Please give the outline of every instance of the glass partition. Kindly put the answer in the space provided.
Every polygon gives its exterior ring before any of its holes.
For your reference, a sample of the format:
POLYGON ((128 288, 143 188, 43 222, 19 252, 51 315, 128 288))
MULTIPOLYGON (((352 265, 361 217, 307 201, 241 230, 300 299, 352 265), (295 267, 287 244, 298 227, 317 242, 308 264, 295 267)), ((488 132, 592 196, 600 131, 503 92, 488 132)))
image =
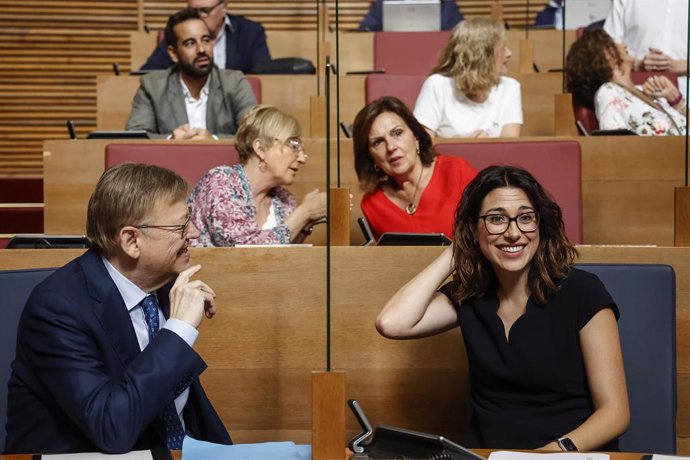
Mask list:
MULTIPOLYGON (((340 125, 350 125, 361 108, 380 95, 396 95, 413 110, 419 90, 451 32, 438 32, 435 43, 428 32, 397 32, 398 45, 387 49, 385 39, 395 33, 356 29, 374 2, 340 0, 329 3, 331 26, 330 58, 339 73, 331 75, 330 102, 331 187, 347 187, 353 196, 349 247, 331 246, 329 271, 330 367, 348 371, 348 397, 358 398, 373 421, 444 434, 460 441, 465 428, 465 418, 444 417, 449 412, 466 414, 462 402, 468 391, 462 382, 467 378, 462 343, 457 333, 416 341, 391 342, 379 337, 374 328, 374 319, 391 294, 439 253, 437 248, 358 248, 365 241, 356 219, 363 216, 360 206, 363 195, 354 170, 353 144, 340 125), (453 385, 432 387, 427 386, 430 380, 448 379, 453 385), (416 50, 428 42, 434 43, 420 55, 416 50), (449 400, 455 404, 450 410, 442 405, 449 400), (402 68, 398 80, 389 78, 402 68)), ((507 45, 512 52, 507 75, 520 83, 524 121, 518 142, 577 141, 580 150, 582 245, 674 245, 674 187, 687 187, 688 159, 687 135, 651 137, 590 132, 589 127, 578 127, 579 113, 567 90, 566 57, 572 45, 585 30, 601 28, 613 5, 641 3, 651 16, 678 9, 657 22, 659 43, 646 46, 662 49, 667 42, 675 71, 670 77, 687 94, 687 2, 670 0, 661 5, 652 0, 624 2, 605 0, 526 0, 522 2, 456 0, 464 18, 492 16, 505 22, 507 45), (686 31, 665 38, 672 22, 686 31)), ((435 145, 468 143, 473 139, 436 139, 435 145)), ((353 418, 348 421, 348 435, 359 429, 353 418)), ((640 84, 650 77, 663 75, 653 69, 640 84)), ((494 139, 485 142, 501 143, 508 140, 494 139)), ((680 422, 679 430, 689 429, 680 422)), ((588 113, 596 120, 593 108, 588 113)))

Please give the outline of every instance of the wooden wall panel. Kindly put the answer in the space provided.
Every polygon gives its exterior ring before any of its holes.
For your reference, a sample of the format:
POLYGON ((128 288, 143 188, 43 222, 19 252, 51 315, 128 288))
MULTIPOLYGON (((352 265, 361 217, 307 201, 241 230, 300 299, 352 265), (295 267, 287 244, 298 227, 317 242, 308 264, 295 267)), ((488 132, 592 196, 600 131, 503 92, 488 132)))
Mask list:
POLYGON ((59 139, 68 137, 65 123, 69 119, 74 120, 79 137, 96 128, 96 75, 112 73, 112 64, 118 61, 123 72, 129 72, 129 49, 128 32, 106 31, 27 29, 10 30, 5 28, 0 30, 0 39, 3 43, 0 53, 0 147, 0 174, 13 174, 37 176, 42 175, 42 141, 47 138, 59 139))
POLYGON ((41 28, 51 30, 63 28, 74 30, 88 29, 123 30, 132 30, 137 28, 137 9, 139 0, 23 0, 18 2, 10 0, 0 0, 0 9, 4 12, 0 17, 0 28, 41 28))

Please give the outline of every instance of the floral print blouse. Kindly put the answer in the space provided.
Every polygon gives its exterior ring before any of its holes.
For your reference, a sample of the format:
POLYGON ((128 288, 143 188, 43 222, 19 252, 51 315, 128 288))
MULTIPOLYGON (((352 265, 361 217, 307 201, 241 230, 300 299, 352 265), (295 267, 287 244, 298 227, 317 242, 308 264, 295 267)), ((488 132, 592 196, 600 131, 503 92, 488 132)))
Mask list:
POLYGON ((292 213, 296 206, 296 202, 292 194, 282 187, 277 187, 273 190, 272 205, 275 216, 276 227, 267 229, 260 228, 256 221, 256 211, 249 182, 241 165, 237 164, 232 166, 219 166, 210 170, 199 180, 187 200, 191 210, 191 221, 201 233, 199 239, 190 241, 192 246, 232 246, 236 244, 290 244, 291 234, 289 229, 284 220, 292 213))
POLYGON ((657 102, 664 110, 654 108, 624 88, 612 82, 607 82, 600 87, 596 93, 594 103, 600 129, 606 130, 619 129, 628 129, 639 135, 651 136, 670 135, 685 135, 687 122, 685 117, 670 106, 665 98, 656 98, 657 102))

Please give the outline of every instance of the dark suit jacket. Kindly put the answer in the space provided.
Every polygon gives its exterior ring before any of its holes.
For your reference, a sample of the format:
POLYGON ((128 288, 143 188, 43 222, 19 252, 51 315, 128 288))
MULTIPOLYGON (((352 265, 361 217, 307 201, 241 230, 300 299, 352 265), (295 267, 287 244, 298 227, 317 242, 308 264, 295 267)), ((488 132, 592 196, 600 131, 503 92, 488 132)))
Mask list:
MULTIPOLYGON (((158 416, 166 405, 175 399, 175 385, 186 379, 193 378, 184 414, 187 432, 194 438, 230 445, 231 440, 223 424, 208 400, 197 378, 207 364, 174 332, 163 329, 145 349, 141 351, 125 304, 96 251, 92 249, 57 271, 34 289, 23 311, 18 331, 16 356, 9 381, 6 453, 48 453, 98 451, 120 453, 135 449, 150 449, 165 446, 164 428, 158 416)), ((168 317, 169 301, 166 289, 158 292, 161 308, 168 317)))
POLYGON ((557 8, 549 5, 546 5, 542 11, 537 14, 535 22, 535 25, 544 27, 549 26, 555 26, 556 14, 557 8))
MULTIPOLYGON (((358 26, 358 30, 365 31, 381 31, 383 27, 383 17, 382 6, 383 0, 372 0, 370 6, 369 10, 358 26)), ((455 0, 441 0, 441 30, 452 30, 459 22, 463 20, 463 16, 455 0)))
MULTIPOLYGON (((166 137, 176 128, 188 122, 183 91, 177 71, 177 65, 167 70, 155 71, 141 77, 141 84, 133 100, 131 112, 126 124, 126 130, 145 130, 153 137, 166 137)), ((209 92, 206 116, 206 126, 209 133, 221 136, 234 135, 245 112, 257 103, 255 95, 250 85, 241 72, 232 70, 220 70, 215 66, 210 75, 209 92)))
MULTIPOLYGON (((250 73, 255 64, 270 61, 270 54, 267 46, 265 29, 261 24, 240 16, 228 15, 232 27, 225 26, 226 40, 226 69, 240 70, 245 73, 250 73)), ((162 40, 140 69, 144 70, 168 69, 173 63, 168 54, 166 41, 162 40)))

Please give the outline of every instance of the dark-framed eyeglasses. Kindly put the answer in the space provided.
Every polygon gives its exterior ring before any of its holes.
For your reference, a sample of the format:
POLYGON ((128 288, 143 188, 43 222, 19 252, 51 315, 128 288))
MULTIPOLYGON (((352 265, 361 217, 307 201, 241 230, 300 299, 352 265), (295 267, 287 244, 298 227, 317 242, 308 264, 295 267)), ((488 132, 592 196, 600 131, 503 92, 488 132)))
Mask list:
POLYGON ((187 233, 189 225, 191 218, 191 210, 192 209, 188 208, 187 218, 184 224, 158 225, 152 225, 146 224, 136 225, 133 227, 140 229, 149 229, 154 228, 161 229, 180 234, 181 239, 184 239, 187 233))
POLYGON ((226 1, 227 0, 220 0, 218 3, 213 6, 209 7, 197 8, 193 8, 200 16, 205 15, 207 16, 211 14, 215 9, 226 1))
POLYGON ((530 233, 536 231, 539 226, 539 213, 532 211, 530 212, 522 213, 514 217, 509 217, 502 214, 487 214, 478 217, 483 220, 486 229, 489 234, 496 235, 502 234, 506 232, 510 226, 511 222, 515 222, 519 230, 524 233, 530 233))

